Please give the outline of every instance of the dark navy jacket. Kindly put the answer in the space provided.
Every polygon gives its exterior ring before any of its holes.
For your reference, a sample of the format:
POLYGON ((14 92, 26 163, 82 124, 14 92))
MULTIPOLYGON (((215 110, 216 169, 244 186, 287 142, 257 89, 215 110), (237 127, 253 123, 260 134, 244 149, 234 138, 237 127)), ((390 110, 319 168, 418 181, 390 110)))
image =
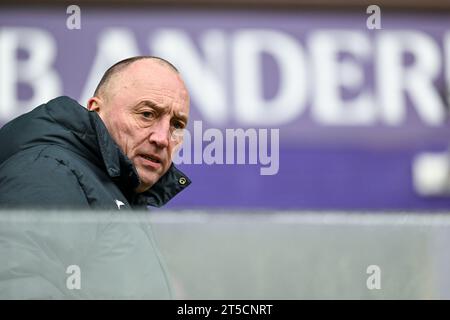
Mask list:
POLYGON ((190 180, 172 164, 167 173, 146 193, 137 194, 133 191, 139 183, 138 175, 132 163, 123 153, 112 139, 98 114, 89 111, 68 97, 58 97, 11 121, 0 129, 0 208, 35 208, 48 207, 89 209, 94 208, 109 209, 144 208, 148 206, 161 206, 190 184, 190 180))

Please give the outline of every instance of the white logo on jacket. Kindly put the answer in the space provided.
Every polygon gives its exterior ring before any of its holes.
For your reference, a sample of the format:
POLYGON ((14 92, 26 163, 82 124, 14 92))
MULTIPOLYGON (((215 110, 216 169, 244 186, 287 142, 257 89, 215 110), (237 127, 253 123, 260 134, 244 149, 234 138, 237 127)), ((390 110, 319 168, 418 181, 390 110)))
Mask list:
POLYGON ((121 206, 122 206, 126 205, 121 201, 116 199, 115 202, 119 210, 120 210, 121 206))

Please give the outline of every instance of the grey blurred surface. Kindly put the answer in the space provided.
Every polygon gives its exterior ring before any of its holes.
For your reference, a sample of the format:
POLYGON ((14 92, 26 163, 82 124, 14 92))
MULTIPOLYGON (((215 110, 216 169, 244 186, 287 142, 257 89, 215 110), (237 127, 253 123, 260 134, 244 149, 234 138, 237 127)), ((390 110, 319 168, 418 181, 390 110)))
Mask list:
POLYGON ((36 212, 16 212, 0 214, 0 299, 168 299, 172 297, 166 269, 156 247, 149 224, 131 211, 125 213, 113 212, 56 212, 36 212))
MULTIPOLYGON (((141 286, 136 287, 142 270, 148 270, 147 279, 161 279, 166 271, 172 290, 171 298, 180 299, 444 299, 450 298, 450 283, 447 270, 450 264, 448 245, 450 238, 450 215, 426 213, 366 213, 318 212, 270 212, 264 213, 228 212, 161 212, 143 215, 132 213, 113 214, 73 213, 1 213, 0 233, 1 263, 3 267, 22 264, 22 268, 33 269, 34 274, 51 273, 59 273, 60 287, 64 287, 64 280, 67 275, 62 267, 68 262, 81 265, 82 285, 90 290, 86 295, 72 291, 66 296, 51 295, 43 298, 66 298, 101 299, 106 297, 121 298, 165 298, 162 282, 156 281, 155 292, 142 279, 141 286), (41 251, 65 253, 47 260, 38 252, 34 259, 24 260, 22 251, 30 252, 23 243, 13 240, 23 236, 24 229, 29 234, 42 234, 47 246, 60 246, 56 249, 48 251, 40 246, 41 251), (380 269, 380 289, 369 289, 366 284, 368 278, 367 267, 376 264, 380 269), (145 239, 140 237, 143 225, 156 242, 156 248, 150 250, 145 239), (106 227, 118 230, 99 237, 98 228, 106 227), (155 265, 156 257, 162 257, 162 269, 155 265), (49 266, 50 261, 60 261, 60 268, 49 266), (136 246, 128 245, 131 239, 136 240, 136 246), (93 250, 92 246, 100 247, 105 250, 93 250), (82 250, 90 250, 89 256, 82 250), (105 274, 110 276, 105 283, 105 274)), ((21 287, 27 290, 27 277, 20 277, 21 287)), ((0 275, 1 282, 7 280, 3 271, 0 275)), ((28 292, 22 292, 19 297, 27 298, 28 292)), ((33 288, 42 286, 35 283, 33 288)))
POLYGON ((300 213, 255 215, 242 213, 230 215, 170 215, 155 217, 153 229, 163 254, 178 285, 177 298, 210 299, 415 299, 448 298, 448 282, 443 265, 448 264, 449 258, 445 249, 450 228, 448 216, 390 214, 300 213), (370 265, 378 265, 381 270, 381 289, 369 290, 365 283, 370 275, 365 272, 370 265))

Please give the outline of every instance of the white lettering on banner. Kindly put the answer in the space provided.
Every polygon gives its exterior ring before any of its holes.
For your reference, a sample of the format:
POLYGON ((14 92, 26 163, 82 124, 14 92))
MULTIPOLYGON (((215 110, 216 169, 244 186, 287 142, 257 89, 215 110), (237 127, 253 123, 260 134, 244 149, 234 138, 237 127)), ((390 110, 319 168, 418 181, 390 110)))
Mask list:
POLYGON ((51 33, 38 28, 16 27, 1 27, 0 33, 0 121, 5 122, 18 115, 24 113, 48 100, 60 95, 62 91, 62 84, 58 74, 53 65, 57 51, 55 41, 51 33), (32 96, 28 100, 19 99, 18 84, 20 83, 27 84, 32 90, 32 96), (19 59, 17 55, 19 50, 23 50, 27 55, 27 59, 19 59))
POLYGON ((388 32, 380 32, 376 42, 377 54, 376 66, 377 70, 376 80, 379 97, 378 106, 380 110, 381 120, 388 125, 399 125, 406 119, 406 105, 404 92, 408 93, 411 98, 421 120, 428 125, 441 125, 445 120, 445 107, 439 94, 433 82, 437 77, 442 66, 439 48, 429 35, 416 31, 392 31, 388 32), (414 56, 414 65, 404 66, 403 57, 406 51, 414 56))
MULTIPOLYGON (((304 39, 305 44, 287 32, 265 29, 239 29, 230 33, 214 29, 203 31, 196 39, 183 29, 162 29, 153 30, 149 43, 151 52, 173 62, 180 70, 190 91, 193 104, 209 124, 222 126, 232 120, 243 127, 254 126, 282 126, 302 116, 311 116, 311 120, 319 125, 334 126, 368 126, 376 124, 399 126, 405 123, 408 112, 407 96, 412 104, 412 112, 416 112, 419 120, 426 126, 439 126, 444 124, 447 117, 443 100, 434 82, 445 73, 446 87, 450 87, 450 33, 444 34, 443 51, 430 35, 417 30, 365 32, 356 30, 311 30, 304 39), (271 57, 278 69, 277 91, 270 99, 264 96, 263 64, 262 59, 264 54, 271 57), (373 66, 373 79, 368 79, 369 73, 365 69, 373 66), (404 58, 408 53, 412 59, 409 64, 405 64, 404 58), (352 95, 343 96, 344 89, 352 95)), ((54 38, 51 33, 38 28, 4 27, 0 29, 0 122, 4 122, 62 93, 62 83, 53 65, 57 51, 54 38), (18 86, 22 83, 31 87, 33 95, 30 99, 19 98, 18 86), (28 59, 18 57, 18 49, 27 53, 28 59)), ((91 97, 104 71, 113 64, 124 58, 141 54, 134 32, 128 28, 107 28, 100 33, 94 59, 79 101, 83 104, 91 97)))
POLYGON ((140 54, 138 48, 134 35, 128 28, 108 28, 100 34, 97 44, 97 53, 92 67, 80 100, 81 103, 87 103, 88 99, 92 96, 104 72, 112 65, 126 58, 136 56, 140 54))
POLYGON ((302 47, 295 38, 283 32, 272 30, 249 29, 242 31, 237 31, 234 36, 232 61, 234 73, 234 82, 235 114, 237 122, 247 125, 279 125, 290 121, 302 113, 305 106, 308 90, 307 72, 306 67, 308 63, 302 47), (262 53, 270 54, 276 62, 279 68, 279 88, 276 96, 268 100, 263 97, 262 53))
POLYGON ((315 75, 314 92, 314 104, 312 108, 312 115, 316 121, 325 125, 369 125, 376 123, 377 112, 371 92, 363 91, 365 77, 362 62, 370 62, 371 48, 369 40, 361 31, 343 30, 339 31, 323 30, 315 33, 308 43, 313 59, 315 75), (341 96, 341 87, 346 87, 360 92, 357 97, 345 101, 341 96), (351 54, 356 61, 346 60, 339 62, 339 52, 345 52, 351 54))
POLYGON ((190 36, 185 31, 174 29, 161 29, 155 32, 150 42, 152 52, 156 55, 166 59, 173 63, 180 71, 190 91, 192 98, 206 120, 215 124, 223 124, 227 119, 227 107, 229 106, 227 102, 226 81, 226 40, 224 32, 216 30, 208 30, 199 37, 199 45, 202 50, 202 55, 199 54, 190 36))

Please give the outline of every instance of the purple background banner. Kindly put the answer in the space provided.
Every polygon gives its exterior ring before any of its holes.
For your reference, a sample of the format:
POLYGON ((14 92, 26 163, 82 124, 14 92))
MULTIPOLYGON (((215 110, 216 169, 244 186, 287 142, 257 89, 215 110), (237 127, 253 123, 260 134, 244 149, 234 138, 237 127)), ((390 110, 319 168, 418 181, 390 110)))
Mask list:
MULTIPOLYGON (((191 92, 191 130, 194 121, 203 121, 203 130, 216 127, 223 132, 228 128, 279 129, 279 171, 273 175, 260 175, 261 164, 182 164, 178 166, 194 181, 191 187, 176 197, 168 206, 174 208, 210 208, 378 210, 430 210, 450 208, 450 198, 443 189, 430 194, 421 194, 414 179, 414 159, 424 153, 445 154, 450 143, 450 123, 448 117, 448 99, 450 72, 450 16, 446 14, 410 14, 390 13, 382 14, 382 30, 368 30, 366 13, 221 11, 193 10, 189 11, 81 8, 81 29, 70 30, 65 26, 69 15, 62 9, 2 9, 0 16, 0 125, 57 95, 69 95, 84 105, 106 67, 127 56, 141 54, 154 54, 168 59, 179 68, 191 92)), ((435 172, 438 180, 446 171, 435 172)))

